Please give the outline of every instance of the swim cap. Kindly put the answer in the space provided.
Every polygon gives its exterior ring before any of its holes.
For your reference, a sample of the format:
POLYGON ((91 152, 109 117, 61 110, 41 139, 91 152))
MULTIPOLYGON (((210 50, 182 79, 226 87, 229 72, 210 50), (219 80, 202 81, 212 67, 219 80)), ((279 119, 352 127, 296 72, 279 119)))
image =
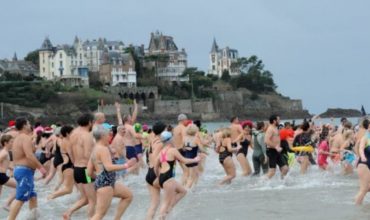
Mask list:
POLYGON ((34 129, 34 131, 36 134, 39 133, 43 133, 44 132, 44 128, 42 126, 38 126, 38 127, 34 129))
POLYGON ((148 131, 149 130, 149 126, 146 124, 144 124, 142 128, 143 128, 143 131, 148 131))
POLYGON ((165 132, 162 132, 161 137, 161 141, 163 142, 167 142, 171 140, 172 138, 172 133, 167 131, 163 131, 165 132))
POLYGON ((103 123, 102 126, 105 128, 103 129, 110 130, 111 130, 113 126, 107 123, 103 123))
POLYGON ((53 134, 54 131, 53 130, 51 127, 45 127, 44 132, 44 133, 49 134, 53 134))
POLYGON ((253 128, 253 122, 249 120, 245 120, 247 121, 244 121, 241 123, 243 128, 245 128, 247 126, 251 128, 253 128))
POLYGON ((139 123, 135 123, 134 125, 134 129, 136 133, 137 133, 141 132, 142 128, 142 125, 139 123))
POLYGON ((153 125, 153 131, 155 135, 159 135, 160 134, 166 129, 166 125, 163 123, 159 121, 157 122, 153 125))
POLYGON ((180 121, 187 120, 187 116, 184 114, 180 114, 178 117, 178 121, 180 121))
POLYGON ((15 127, 16 122, 13 120, 12 120, 8 122, 8 127, 12 128, 15 127))
POLYGON ((184 124, 186 127, 193 123, 193 121, 191 120, 187 120, 189 119, 185 120, 184 124))

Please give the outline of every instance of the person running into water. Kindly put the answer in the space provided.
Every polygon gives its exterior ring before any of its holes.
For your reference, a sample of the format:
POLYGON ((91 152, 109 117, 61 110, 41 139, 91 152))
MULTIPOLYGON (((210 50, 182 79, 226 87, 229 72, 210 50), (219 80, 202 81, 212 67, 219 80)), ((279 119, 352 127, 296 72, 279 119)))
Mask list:
POLYGON ((338 130, 334 136, 329 142, 330 148, 330 150, 332 154, 331 158, 334 164, 339 164, 341 160, 341 149, 344 144, 345 140, 344 139, 344 133, 348 130, 352 129, 352 123, 347 121, 345 118, 343 118, 342 127, 339 129, 338 130))
MULTIPOLYGON (((185 156, 185 152, 186 152, 184 148, 184 139, 186 135, 187 120, 188 120, 187 116, 185 114, 181 114, 179 115, 178 116, 178 124, 175 128, 174 127, 172 132, 173 134, 173 143, 176 148, 180 153, 184 158, 185 156)), ((180 162, 180 166, 183 172, 181 180, 182 185, 184 185, 184 187, 189 176, 189 172, 186 166, 180 162)))
MULTIPOLYGON (((63 158, 60 151, 60 128, 56 127, 54 131, 53 129, 53 133, 50 138, 52 141, 53 146, 52 147, 52 156, 50 168, 47 176, 45 179, 45 184, 47 185, 54 177, 57 172, 61 173, 62 174, 60 169, 63 162, 63 158)), ((56 186, 56 188, 57 190, 62 183, 63 181, 63 175, 61 175, 59 179, 59 181, 56 186)))
POLYGON ((362 119, 359 126, 359 130, 357 132, 355 136, 355 146, 354 151, 357 157, 359 157, 359 147, 362 137, 366 134, 367 130, 367 129, 364 128, 364 126, 368 126, 368 124, 366 124, 369 121, 365 119, 362 119), (365 122, 365 125, 364 123, 365 122))
POLYGON ((48 196, 48 200, 54 199, 65 195, 70 194, 73 192, 74 181, 73 168, 73 162, 71 145, 70 140, 70 135, 73 131, 73 127, 67 125, 62 127, 60 132, 61 134, 61 138, 58 145, 60 146, 60 151, 62 158, 62 165, 61 169, 63 177, 63 188, 57 190, 50 195, 48 196))
POLYGON ((178 202, 185 196, 186 192, 185 188, 175 180, 175 166, 176 160, 184 164, 189 164, 196 163, 200 162, 201 158, 199 156, 193 159, 188 159, 182 156, 174 145, 172 141, 172 134, 166 131, 161 134, 161 139, 164 145, 164 147, 160 152, 159 156, 157 160, 157 168, 159 165, 159 184, 164 192, 164 196, 162 204, 160 211, 160 219, 166 219, 171 210, 175 207, 178 202))
MULTIPOLYGON (((18 134, 18 132, 16 128, 15 127, 15 122, 16 121, 12 120, 8 122, 8 127, 5 132, 4 135, 8 135, 12 136, 13 140, 18 134)), ((15 189, 11 189, 8 198, 3 206, 4 209, 8 211, 9 211, 11 203, 14 201, 16 195, 16 191, 15 189)), ((11 168, 7 171, 9 171, 9 176, 14 176, 13 173, 14 166, 12 154, 12 150, 9 150, 9 157, 10 161, 9 168, 11 168)), ((12 149, 12 146, 11 147, 12 149)))
MULTIPOLYGON (((16 183, 15 179, 8 176, 7 172, 10 168, 10 155, 9 153, 11 149, 14 138, 10 135, 5 134, 1 136, 0 143, 0 196, 1 194, 2 186, 5 186, 10 187, 15 189, 16 187, 16 183)), ((4 206, 5 210, 9 211, 9 207, 8 206, 4 206)))
POLYGON ((280 154, 282 150, 282 149, 280 145, 280 138, 278 128, 280 122, 280 118, 276 115, 272 115, 269 120, 270 124, 268 128, 267 129, 265 136, 265 142, 267 146, 267 151, 266 153, 269 159, 269 170, 266 176, 270 179, 275 175, 276 171, 276 166, 279 166, 281 174, 281 178, 283 178, 287 174, 289 170, 288 165, 288 161, 280 154))
POLYGON ((370 129, 369 131, 370 126, 369 125, 370 123, 368 119, 363 120, 363 126, 367 131, 363 137, 362 138, 359 147, 359 152, 360 158, 358 163, 357 172, 358 170, 359 183, 360 187, 357 195, 355 199, 356 206, 357 205, 361 205, 365 196, 369 190, 370 182, 370 129))
POLYGON ((119 220, 122 216, 132 200, 133 196, 130 190, 125 186, 123 184, 116 181, 116 171, 127 169, 133 164, 136 163, 131 161, 122 165, 116 165, 112 159, 112 153, 109 148, 110 135, 110 131, 101 126, 96 126, 93 130, 93 135, 96 141, 96 143, 88 165, 88 175, 96 177, 95 181, 96 199, 96 208, 95 213, 91 219, 92 220, 102 220, 110 206, 113 197, 117 197, 121 199, 117 207, 117 210, 114 219, 119 220))
POLYGON ((7 220, 15 220, 21 208, 25 202, 29 201, 29 209, 31 210, 31 214, 35 219, 37 216, 37 195, 34 189, 34 173, 37 168, 44 178, 46 174, 45 168, 42 165, 37 159, 34 154, 34 150, 32 143, 32 137, 31 126, 29 122, 26 118, 16 118, 16 128, 19 133, 14 140, 12 150, 14 166, 14 177, 17 183, 16 186, 16 199, 12 202, 9 215, 7 220))
POLYGON ((160 188, 158 176, 159 172, 158 170, 155 170, 155 167, 159 153, 162 149, 163 145, 160 135, 166 129, 166 125, 161 122, 156 122, 153 126, 153 130, 154 136, 151 140, 149 144, 148 155, 148 171, 146 177, 147 186, 149 191, 151 200, 150 205, 147 212, 146 217, 147 220, 152 220, 154 217, 160 203, 160 188))
POLYGON ((225 171, 226 175, 223 179, 219 184, 219 185, 230 184, 233 179, 235 178, 236 174, 235 166, 233 161, 232 156, 234 152, 238 152, 241 148, 240 144, 237 148, 232 147, 231 134, 231 129, 229 128, 225 128, 221 130, 222 134, 221 138, 219 138, 218 145, 216 150, 219 154, 219 161, 223 167, 225 171))
MULTIPOLYGON (((121 120, 121 113, 119 108, 117 108, 117 114, 119 125, 123 125, 125 129, 124 143, 126 150, 126 158, 129 160, 133 161, 138 162, 139 160, 135 147, 136 140, 141 137, 141 135, 136 133, 134 128, 133 126, 135 122, 137 117, 138 107, 135 99, 134 101, 134 110, 132 116, 128 115, 122 118, 121 120)), ((130 173, 136 173, 136 175, 139 171, 139 163, 138 163, 132 167, 127 171, 130 173)))
POLYGON ((268 170, 268 158, 266 154, 266 145, 264 140, 265 138, 265 133, 266 127, 264 122, 257 122, 257 129, 258 130, 253 133, 253 139, 254 145, 252 158, 253 162, 254 172, 253 176, 259 176, 261 169, 262 169, 263 174, 266 174, 268 170))
MULTIPOLYGON (((189 159, 193 159, 197 157, 198 156, 198 152, 204 152, 203 146, 202 142, 197 134, 198 134, 199 130, 197 126, 194 124, 192 124, 188 126, 186 130, 186 134, 184 139, 185 153, 185 157, 189 159)), ((198 163, 192 163, 190 164, 186 164, 189 174, 188 178, 185 184, 185 187, 189 189, 193 187, 193 185, 197 183, 199 176, 199 174, 198 163)))
MULTIPOLYGON (((250 175, 252 172, 247 156, 249 147, 253 148, 252 136, 253 122, 251 121, 245 121, 242 125, 243 131, 243 135, 240 141, 240 144, 242 148, 240 149, 240 153, 242 153, 244 155, 246 164, 247 172, 243 174, 246 176, 250 175)), ((239 155, 239 151, 237 154, 239 155)))
POLYGON ((134 129, 136 134, 138 138, 135 139, 135 148, 137 155, 137 156, 139 160, 138 164, 139 168, 143 168, 144 167, 143 152, 143 145, 142 140, 143 142, 142 129, 142 125, 139 123, 135 123, 134 125, 134 129))
POLYGON ((320 138, 318 150, 318 155, 317 159, 319 168, 323 170, 328 170, 329 168, 327 160, 328 156, 330 156, 331 155, 329 145, 329 141, 328 143, 329 137, 329 127, 327 126, 323 126, 320 136, 320 138))
POLYGON ((289 157, 288 153, 293 144, 294 136, 295 138, 295 133, 290 122, 285 122, 284 124, 284 128, 282 128, 279 132, 281 144, 282 151, 281 153, 284 158, 289 162, 289 157))
POLYGON ((354 145, 354 131, 352 130, 348 130, 348 129, 344 131, 343 135, 344 141, 341 147, 342 157, 342 174, 345 175, 352 174, 353 172, 353 163, 354 163, 356 159, 355 154, 353 151, 354 145))
POLYGON ((247 150, 242 148, 240 143, 243 138, 244 134, 244 132, 239 120, 238 117, 232 117, 230 121, 231 123, 230 127, 231 131, 231 132, 232 147, 236 148, 239 147, 241 148, 236 152, 236 157, 241 167, 242 171, 242 175, 245 176, 249 175, 251 173, 251 169, 248 162, 246 158, 246 154, 247 150))
MULTIPOLYGON (((304 122, 301 126, 302 132, 294 138, 293 145, 294 147, 311 146, 312 146, 311 136, 309 131, 310 127, 310 125, 308 122, 304 122)), ((305 174, 307 171, 310 164, 309 158, 309 154, 310 153, 306 152, 301 151, 303 152, 298 152, 297 157, 298 155, 298 160, 300 163, 300 168, 301 166, 300 172, 301 174, 305 174)))
POLYGON ((69 208, 63 215, 63 219, 69 219, 72 214, 84 206, 88 205, 88 218, 93 217, 96 199, 94 185, 91 178, 87 172, 87 167, 94 145, 94 141, 93 137, 91 133, 93 124, 93 116, 87 113, 80 116, 77 121, 78 127, 73 130, 70 136, 70 144, 72 151, 72 157, 74 160, 74 168, 73 172, 74 176, 74 180, 80 193, 80 199, 69 208))
MULTIPOLYGON (((124 138, 125 136, 126 130, 125 126, 121 125, 120 124, 117 128, 117 133, 112 142, 111 146, 113 153, 114 151, 114 156, 115 164, 124 164, 126 160, 125 157, 126 151, 125 146, 125 142, 124 138)), ((126 170, 119 170, 121 171, 117 171, 117 178, 122 177, 126 174, 126 170)))

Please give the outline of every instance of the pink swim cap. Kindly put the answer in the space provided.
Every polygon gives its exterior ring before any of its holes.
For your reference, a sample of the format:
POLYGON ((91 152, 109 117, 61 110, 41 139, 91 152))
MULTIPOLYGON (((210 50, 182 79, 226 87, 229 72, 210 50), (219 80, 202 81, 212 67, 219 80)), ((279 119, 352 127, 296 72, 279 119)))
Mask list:
POLYGON ((41 133, 45 132, 44 131, 44 128, 41 126, 39 126, 35 128, 34 131, 36 134, 40 132, 41 133))

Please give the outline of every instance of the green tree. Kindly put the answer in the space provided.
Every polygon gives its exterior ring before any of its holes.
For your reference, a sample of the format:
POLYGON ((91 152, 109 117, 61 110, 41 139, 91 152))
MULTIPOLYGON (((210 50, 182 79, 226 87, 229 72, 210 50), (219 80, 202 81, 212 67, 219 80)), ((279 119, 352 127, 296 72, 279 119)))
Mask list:
POLYGON ((269 71, 264 69, 264 65, 262 60, 261 60, 256 56, 254 55, 248 58, 243 57, 238 59, 237 62, 233 63, 232 66, 234 68, 241 68, 245 71, 244 67, 248 67, 247 72, 231 80, 231 85, 235 88, 239 88, 243 87, 255 92, 275 92, 276 86, 274 82, 272 73, 269 71))
POLYGON ((228 70, 223 70, 222 74, 221 79, 222 80, 226 82, 228 82, 232 79, 231 78, 230 74, 228 70))
POLYGON ((199 98, 208 98, 212 96, 208 93, 203 91, 213 87, 213 81, 210 77, 206 76, 204 71, 201 71, 194 67, 190 67, 185 70, 182 76, 189 76, 190 83, 190 87, 193 91, 194 95, 199 98))
POLYGON ((29 52, 24 59, 26 61, 32 62, 34 64, 38 67, 39 67, 39 52, 38 50, 34 50, 36 51, 29 52))

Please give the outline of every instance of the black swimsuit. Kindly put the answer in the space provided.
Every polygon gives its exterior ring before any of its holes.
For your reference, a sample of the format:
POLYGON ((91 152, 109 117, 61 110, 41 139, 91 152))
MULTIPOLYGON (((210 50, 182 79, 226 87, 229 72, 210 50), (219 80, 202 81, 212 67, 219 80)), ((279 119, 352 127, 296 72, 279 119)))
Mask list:
POLYGON ((70 157, 68 153, 63 153, 61 154, 67 155, 68 158, 68 162, 67 163, 62 165, 62 172, 64 172, 64 170, 69 169, 73 169, 73 167, 74 167, 70 157))
POLYGON ((225 159, 230 156, 231 157, 232 157, 232 153, 228 151, 227 147, 223 147, 225 150, 224 151, 219 153, 219 162, 223 165, 225 159))
POLYGON ((46 163, 47 161, 51 159, 51 155, 50 157, 46 157, 46 153, 44 152, 46 149, 46 147, 43 147, 41 148, 43 152, 41 153, 39 161, 42 165, 46 163))
POLYGON ((164 173, 160 173, 159 180, 160 187, 163 188, 163 184, 168 180, 174 177, 175 175, 175 168, 174 170, 176 160, 170 161, 168 161, 167 158, 167 151, 165 152, 161 152, 160 159, 161 165, 162 167, 162 163, 168 163, 170 167, 169 170, 164 173))
POLYGON ((159 183, 161 188, 163 188, 163 184, 168 180, 174 177, 175 176, 174 173, 175 160, 171 161, 167 161, 168 165, 169 163, 170 168, 167 172, 163 173, 160 174, 159 179, 159 183))
POLYGON ((61 154, 60 147, 56 142, 56 148, 54 158, 53 164, 56 169, 60 164, 63 164, 63 158, 61 154))
POLYGON ((238 150, 237 155, 241 153, 245 155, 243 156, 247 156, 248 150, 249 144, 250 146, 250 141, 247 139, 246 139, 242 142, 240 142, 240 143, 242 147, 242 148, 238 150))
MULTIPOLYGON (((156 174, 154 170, 154 167, 149 167, 148 170, 146 177, 146 181, 148 184, 153 186, 153 184, 157 178, 156 174)), ((151 147, 150 145, 148 152, 147 150, 147 156, 148 166, 149 164, 149 158, 150 154, 154 153, 153 152, 152 145, 151 143, 151 147)), ((159 139, 158 141, 155 143, 158 143, 159 139)))
MULTIPOLYGON (((191 146, 191 143, 189 142, 187 142, 185 148, 185 158, 192 159, 196 158, 198 154, 198 151, 199 147, 197 146, 191 146), (189 149, 191 150, 188 150, 189 149)), ((189 167, 195 167, 199 164, 197 163, 190 163, 192 164, 187 164, 184 166, 189 167)))

